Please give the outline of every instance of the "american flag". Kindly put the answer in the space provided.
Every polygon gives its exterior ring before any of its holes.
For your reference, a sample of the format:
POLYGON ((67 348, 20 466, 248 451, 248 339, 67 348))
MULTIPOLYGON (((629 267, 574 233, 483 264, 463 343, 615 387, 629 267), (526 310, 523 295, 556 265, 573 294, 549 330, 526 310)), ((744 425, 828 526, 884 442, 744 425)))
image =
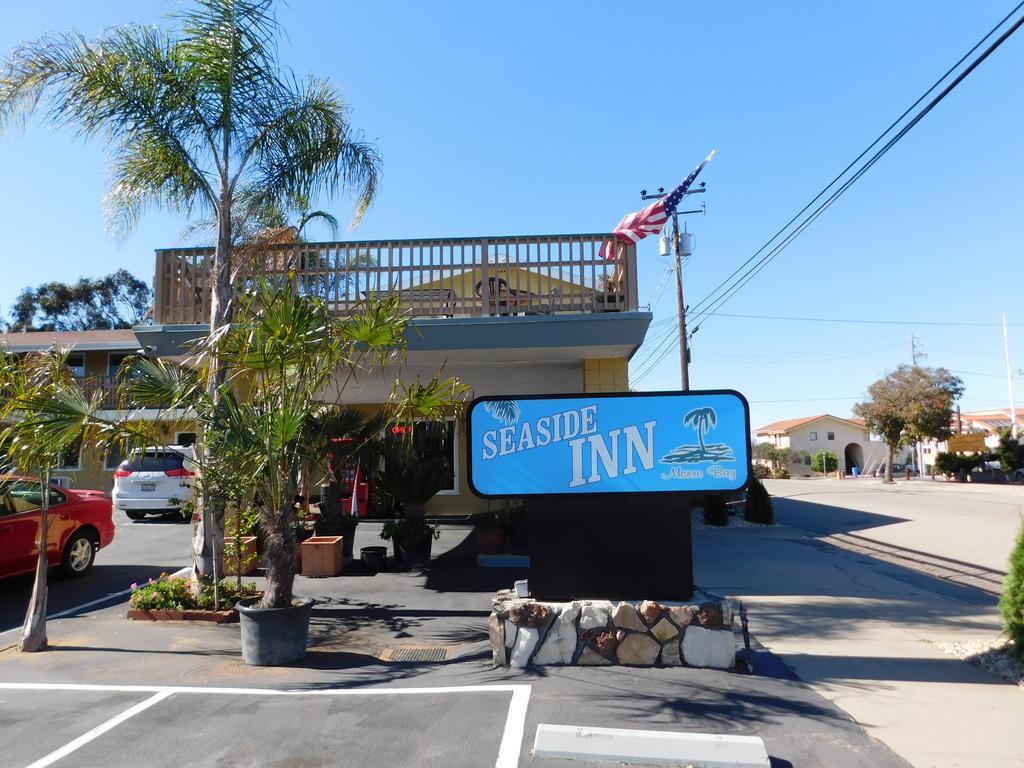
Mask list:
POLYGON ((698 175, 717 152, 713 149, 702 162, 674 189, 667 195, 640 211, 626 214, 613 231, 614 239, 606 243, 604 251, 605 258, 613 258, 615 254, 615 242, 622 242, 635 244, 650 235, 655 235, 659 233, 669 218, 676 210, 683 197, 698 175))

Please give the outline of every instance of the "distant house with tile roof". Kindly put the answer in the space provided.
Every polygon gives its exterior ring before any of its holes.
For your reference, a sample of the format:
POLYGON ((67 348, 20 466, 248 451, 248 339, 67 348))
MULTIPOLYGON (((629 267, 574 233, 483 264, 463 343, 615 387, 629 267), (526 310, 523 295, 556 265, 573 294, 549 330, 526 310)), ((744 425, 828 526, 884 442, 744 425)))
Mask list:
POLYGON ((817 415, 787 419, 768 424, 754 430, 754 443, 767 443, 779 448, 789 448, 797 455, 798 461, 792 462, 788 468, 792 476, 811 476, 810 455, 826 449, 837 456, 840 469, 851 475, 855 469, 861 474, 873 471, 884 463, 887 450, 884 442, 872 439, 863 420, 854 418, 840 418, 827 413, 817 415))

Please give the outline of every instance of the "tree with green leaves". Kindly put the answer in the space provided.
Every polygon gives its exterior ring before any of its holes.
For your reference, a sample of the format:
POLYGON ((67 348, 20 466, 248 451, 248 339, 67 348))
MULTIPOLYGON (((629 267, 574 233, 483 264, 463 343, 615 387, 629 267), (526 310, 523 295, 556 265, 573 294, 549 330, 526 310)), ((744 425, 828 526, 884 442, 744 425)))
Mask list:
POLYGON ((84 429, 81 423, 65 423, 55 425, 35 407, 41 402, 85 402, 85 397, 66 364, 66 350, 50 349, 18 358, 8 354, 0 357, 0 454, 5 455, 18 469, 35 475, 40 484, 40 509, 37 533, 37 561, 34 584, 19 643, 19 650, 28 652, 43 651, 47 645, 46 622, 48 588, 47 577, 48 566, 47 545, 49 533, 50 475, 61 453, 82 440, 84 429))
POLYGON ((869 400, 855 405, 854 414, 864 419, 871 433, 881 436, 889 448, 884 482, 893 483, 892 468, 895 451, 906 443, 929 438, 941 440, 949 436, 954 403, 963 393, 963 382, 944 368, 929 368, 913 365, 902 365, 872 384, 868 390, 869 400))
POLYGON ((836 454, 830 451, 825 450, 822 450, 811 453, 811 467, 813 471, 825 474, 838 470, 838 458, 836 454))
MULTIPOLYGON (((106 197, 109 216, 123 230, 129 230, 149 207, 161 207, 189 216, 198 211, 214 216, 218 228, 211 268, 210 336, 231 323, 234 312, 232 247, 235 230, 232 219, 236 195, 249 188, 253 205, 280 203, 296 196, 312 199, 341 191, 355 193, 355 225, 367 209, 377 189, 380 161, 377 151, 350 124, 350 109, 333 83, 314 76, 298 77, 278 63, 276 45, 280 33, 271 0, 193 0, 190 8, 174 14, 172 29, 133 25, 117 26, 93 41, 76 31, 50 35, 16 48, 0 66, 0 130, 41 110, 50 125, 75 127, 80 134, 105 140, 111 152, 111 186, 106 197)), ((211 499, 203 497, 199 537, 203 540, 202 555, 194 564, 199 575, 212 575, 212 546, 223 537, 220 515, 210 509, 211 499)), ((211 377, 211 397, 222 376, 211 377)))
POLYGON ((152 304, 152 291, 147 283, 137 278, 125 269, 120 269, 102 278, 82 278, 71 284, 53 281, 22 289, 9 313, 10 321, 6 327, 9 332, 104 330, 130 328, 144 322, 152 304))
POLYGON ((786 447, 777 447, 769 443, 757 443, 752 446, 752 458, 767 462, 773 470, 786 470, 789 464, 803 461, 804 452, 786 447))
POLYGON ((1014 644, 1013 652, 1018 659, 1024 659, 1024 524, 1018 532, 1016 542, 1010 556, 1009 571, 1005 581, 999 604, 1004 630, 1014 644))

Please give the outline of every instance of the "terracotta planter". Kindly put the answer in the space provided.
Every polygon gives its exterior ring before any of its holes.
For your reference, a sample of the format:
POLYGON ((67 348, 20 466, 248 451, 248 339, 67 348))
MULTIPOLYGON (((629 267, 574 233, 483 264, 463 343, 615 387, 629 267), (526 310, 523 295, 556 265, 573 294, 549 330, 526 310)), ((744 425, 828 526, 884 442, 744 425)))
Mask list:
POLYGON ((144 610, 129 608, 127 612, 127 618, 133 620, 164 621, 194 621, 214 623, 232 623, 238 621, 238 613, 235 609, 219 611, 193 609, 189 610, 144 610))
POLYGON ((250 575, 257 570, 259 559, 257 551, 257 540, 255 536, 247 536, 239 538, 241 553, 241 573, 236 572, 237 554, 234 550, 236 537, 225 536, 225 553, 222 571, 225 576, 250 575))
POLYGON ((342 553, 343 537, 339 536, 313 536, 303 541, 300 546, 301 568, 302 575, 308 577, 328 577, 337 575, 341 571, 343 563, 342 553))
POLYGON ((506 529, 501 527, 478 527, 476 530, 480 554, 502 554, 505 550, 507 535, 506 529))

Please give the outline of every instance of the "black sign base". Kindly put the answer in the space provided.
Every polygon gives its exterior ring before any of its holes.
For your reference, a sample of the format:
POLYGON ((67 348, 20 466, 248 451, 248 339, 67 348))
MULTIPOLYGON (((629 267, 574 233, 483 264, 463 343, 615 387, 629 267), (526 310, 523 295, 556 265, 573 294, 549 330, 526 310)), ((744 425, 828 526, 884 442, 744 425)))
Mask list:
POLYGON ((686 601, 694 594, 689 496, 673 493, 636 493, 632 494, 566 495, 528 498, 527 505, 531 542, 530 593, 537 600, 566 601, 577 599, 647 599, 669 601, 686 601))

